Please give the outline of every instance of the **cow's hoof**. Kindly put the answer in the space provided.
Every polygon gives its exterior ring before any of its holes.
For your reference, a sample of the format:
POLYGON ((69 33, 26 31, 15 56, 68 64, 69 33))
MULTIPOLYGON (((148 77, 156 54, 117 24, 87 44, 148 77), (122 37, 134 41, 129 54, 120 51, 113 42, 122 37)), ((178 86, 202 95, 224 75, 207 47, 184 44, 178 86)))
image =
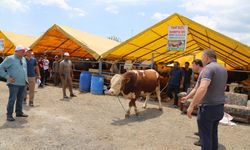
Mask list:
POLYGON ((138 111, 137 113, 135 113, 136 116, 140 116, 139 115, 138 111))
POLYGON ((125 114, 125 118, 128 119, 130 115, 129 114, 125 114))
POLYGON ((146 106, 141 107, 144 109, 145 109, 148 107, 146 106))
POLYGON ((158 109, 161 111, 163 111, 163 109, 161 108, 158 109))

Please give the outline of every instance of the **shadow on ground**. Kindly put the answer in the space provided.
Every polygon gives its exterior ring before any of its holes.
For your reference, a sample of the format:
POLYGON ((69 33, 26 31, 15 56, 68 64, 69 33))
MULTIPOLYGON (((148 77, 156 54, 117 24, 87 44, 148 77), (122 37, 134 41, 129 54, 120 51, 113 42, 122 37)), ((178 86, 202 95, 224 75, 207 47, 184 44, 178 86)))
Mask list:
POLYGON ((226 147, 224 145, 220 144, 218 146, 218 150, 226 150, 226 147))
POLYGON ((129 118, 127 120, 125 117, 125 113, 124 115, 124 119, 116 118, 118 119, 113 120, 113 123, 112 121, 111 125, 122 126, 120 125, 125 125, 135 122, 141 122, 152 119, 156 118, 162 115, 163 113, 163 111, 158 110, 160 109, 154 108, 148 108, 141 111, 140 111, 138 116, 134 115, 136 114, 131 114, 129 118))
POLYGON ((24 123, 25 125, 28 121, 27 122, 26 118, 16 118, 16 120, 11 122, 7 121, 1 126, 0 127, 0 131, 1 129, 14 128, 24 128, 24 123))

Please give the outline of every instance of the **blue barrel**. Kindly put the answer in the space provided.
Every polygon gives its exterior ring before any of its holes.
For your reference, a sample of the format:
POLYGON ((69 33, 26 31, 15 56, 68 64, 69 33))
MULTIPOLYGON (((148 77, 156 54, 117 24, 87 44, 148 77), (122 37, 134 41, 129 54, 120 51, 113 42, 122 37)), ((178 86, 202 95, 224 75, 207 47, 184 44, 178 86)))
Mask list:
POLYGON ((91 80, 91 92, 92 94, 101 95, 103 94, 104 77, 99 75, 92 75, 91 80))
POLYGON ((81 72, 80 77, 80 85, 79 83, 80 92, 90 92, 91 78, 91 73, 86 71, 82 71, 84 72, 81 72))

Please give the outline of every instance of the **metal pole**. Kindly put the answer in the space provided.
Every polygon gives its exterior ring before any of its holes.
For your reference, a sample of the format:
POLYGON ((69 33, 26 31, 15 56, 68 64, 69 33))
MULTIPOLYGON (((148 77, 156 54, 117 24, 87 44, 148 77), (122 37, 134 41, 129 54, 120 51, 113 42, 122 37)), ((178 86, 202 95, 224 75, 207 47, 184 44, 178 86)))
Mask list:
POLYGON ((151 65, 151 69, 153 69, 154 65, 154 53, 152 53, 151 65))
POLYGON ((99 63, 99 75, 103 74, 102 73, 102 60, 100 58, 99 63))

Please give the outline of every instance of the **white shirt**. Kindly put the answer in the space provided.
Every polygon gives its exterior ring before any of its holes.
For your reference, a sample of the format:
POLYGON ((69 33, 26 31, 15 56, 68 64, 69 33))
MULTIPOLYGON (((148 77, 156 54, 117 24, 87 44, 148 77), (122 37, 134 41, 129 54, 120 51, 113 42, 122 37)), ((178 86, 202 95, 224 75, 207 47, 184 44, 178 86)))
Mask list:
POLYGON ((44 59, 43 61, 44 67, 43 65, 44 70, 48 70, 49 68, 49 60, 48 59, 44 59))

